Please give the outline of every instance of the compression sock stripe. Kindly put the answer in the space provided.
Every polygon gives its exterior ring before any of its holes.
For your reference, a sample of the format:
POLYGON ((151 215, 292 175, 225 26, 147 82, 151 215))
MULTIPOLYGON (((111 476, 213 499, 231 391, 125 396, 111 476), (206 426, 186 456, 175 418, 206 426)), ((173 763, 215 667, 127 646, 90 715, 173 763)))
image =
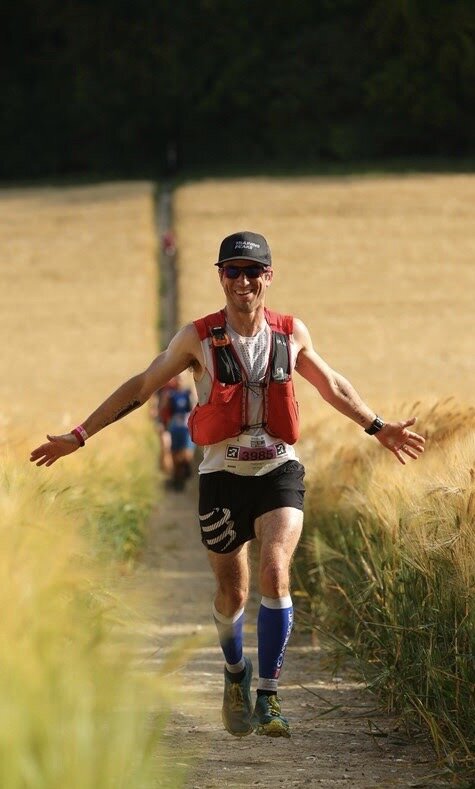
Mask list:
POLYGON ((291 633, 293 622, 293 609, 291 597, 287 596, 278 599, 262 597, 258 615, 258 650, 259 672, 258 689, 277 692, 278 680, 283 664, 286 647, 291 633))
POLYGON ((227 668, 232 674, 240 671, 244 668, 243 653, 243 634, 244 608, 241 609, 232 616, 228 618, 216 610, 215 604, 213 607, 213 615, 217 630, 220 643, 224 656, 227 668))
POLYGON ((292 606, 292 599, 290 595, 279 598, 272 598, 263 596, 261 599, 261 604, 268 608, 272 609, 291 608, 292 606))
POLYGON ((227 617, 216 610, 215 604, 213 604, 213 617, 221 623, 226 625, 230 625, 235 623, 244 613, 244 607, 237 611, 232 617, 227 617))

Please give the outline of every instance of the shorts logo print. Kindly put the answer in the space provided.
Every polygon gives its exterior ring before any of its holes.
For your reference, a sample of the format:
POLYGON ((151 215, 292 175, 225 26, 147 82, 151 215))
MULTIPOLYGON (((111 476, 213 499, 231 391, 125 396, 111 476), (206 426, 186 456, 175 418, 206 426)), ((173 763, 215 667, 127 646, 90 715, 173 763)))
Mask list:
POLYGON ((227 508, 215 508, 210 512, 199 516, 201 523, 201 529, 205 543, 208 547, 226 540, 225 544, 219 546, 219 551, 224 551, 233 541, 236 537, 236 532, 234 528, 234 522, 231 518, 231 511, 227 508), (204 536, 208 533, 219 531, 215 536, 211 537, 204 536), (203 525, 203 521, 207 521, 213 517, 213 522, 203 525))

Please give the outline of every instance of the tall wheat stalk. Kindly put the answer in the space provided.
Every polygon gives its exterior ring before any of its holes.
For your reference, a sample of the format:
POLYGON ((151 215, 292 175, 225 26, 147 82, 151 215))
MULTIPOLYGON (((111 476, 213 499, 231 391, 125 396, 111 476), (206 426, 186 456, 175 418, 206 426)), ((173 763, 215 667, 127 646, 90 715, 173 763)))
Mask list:
MULTIPOLYGON (((309 506, 306 524, 306 535, 299 576, 309 600, 313 624, 336 638, 359 662, 369 683, 385 700, 387 707, 426 724, 438 753, 453 763, 475 771, 475 462, 474 411, 456 408, 450 400, 430 408, 418 406, 420 413, 419 429, 429 437, 430 452, 416 464, 400 469, 375 441, 333 434, 334 446, 343 441, 347 447, 332 454, 329 447, 317 463, 310 464, 309 506)), ((316 455, 320 437, 317 431, 306 447, 316 455)))
MULTIPOLYGON (((146 480, 140 480, 140 468, 153 467, 142 443, 130 439, 122 449, 127 453, 128 463, 114 463, 108 453, 91 461, 86 454, 77 457, 76 467, 58 467, 48 474, 29 466, 12 452, 4 452, 0 467, 0 606, 2 613, 0 629, 0 785, 4 789, 85 789, 151 788, 159 785, 180 786, 183 779, 160 759, 161 739, 172 691, 168 678, 158 671, 152 675, 133 670, 135 655, 131 629, 126 627, 130 617, 118 592, 116 555, 130 560, 132 550, 114 536, 119 524, 127 541, 131 515, 121 516, 128 492, 147 488, 146 480), (106 508, 109 534, 98 550, 93 522, 106 508), (99 491, 105 492, 107 502, 100 504, 99 491)), ((134 507, 146 515, 146 498, 136 497, 134 507)), ((86 448, 94 456, 94 448, 86 448)))

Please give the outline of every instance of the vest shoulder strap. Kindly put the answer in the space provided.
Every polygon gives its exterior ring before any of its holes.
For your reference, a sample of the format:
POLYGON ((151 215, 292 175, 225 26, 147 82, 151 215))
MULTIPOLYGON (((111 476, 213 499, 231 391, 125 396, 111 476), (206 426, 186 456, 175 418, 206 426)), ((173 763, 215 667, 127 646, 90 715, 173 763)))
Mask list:
POLYGON ((229 339, 225 333, 226 320, 224 310, 217 311, 193 322, 196 327, 201 341, 207 338, 212 338, 212 345, 214 364, 214 373, 218 382, 230 384, 242 381, 242 370, 238 359, 231 347, 229 339))
POLYGON ((224 328, 225 324, 225 318, 224 311, 220 310, 219 312, 212 313, 194 321, 194 324, 198 332, 199 337, 201 341, 205 339, 211 335, 211 329, 218 327, 224 328))
POLYGON ((284 315, 265 308, 265 313, 266 319, 272 330, 289 335, 293 334, 294 323, 294 319, 292 315, 284 315))

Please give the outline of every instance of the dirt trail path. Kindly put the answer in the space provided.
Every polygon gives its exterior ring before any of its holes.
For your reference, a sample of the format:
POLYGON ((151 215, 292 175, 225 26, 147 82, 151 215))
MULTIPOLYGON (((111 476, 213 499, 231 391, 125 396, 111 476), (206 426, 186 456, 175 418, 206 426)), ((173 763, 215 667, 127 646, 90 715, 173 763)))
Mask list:
MULTIPOLYGON (((223 663, 210 613, 213 594, 213 583, 199 536, 195 517, 196 487, 194 482, 185 494, 163 493, 153 519, 149 543, 141 578, 153 593, 150 599, 150 620, 145 647, 146 667, 151 669, 165 657, 177 636, 197 634, 205 640, 192 653, 187 664, 179 667, 171 679, 186 690, 173 712, 166 734, 172 762, 189 765, 186 789, 202 789, 222 787, 272 787, 285 785, 296 787, 351 787, 357 789, 422 786, 433 787, 445 785, 438 778, 433 752, 425 743, 411 741, 403 732, 394 730, 395 720, 375 710, 374 699, 350 675, 334 678, 322 665, 324 655, 302 637, 292 636, 280 685, 284 708, 292 723, 292 738, 288 740, 250 736, 243 739, 233 738, 223 730, 220 717, 223 663)), ((256 641, 254 631, 257 597, 254 590, 248 614, 247 653, 253 661, 257 673, 256 641)))
MULTIPOLYGON (((185 691, 178 699, 166 732, 170 763, 187 764, 186 789, 222 789, 242 787, 350 787, 354 789, 383 789, 387 787, 434 787, 446 785, 435 778, 437 771, 433 752, 428 745, 409 740, 403 732, 395 731, 396 721, 377 711, 372 696, 353 678, 347 675, 336 678, 323 665, 325 656, 306 639, 294 633, 288 647, 280 686, 283 708, 292 723, 291 740, 265 738, 254 735, 241 739, 230 736, 223 728, 221 721, 223 660, 211 614, 214 583, 200 539, 196 516, 198 488, 194 479, 186 493, 161 493, 151 525, 150 537, 141 576, 150 605, 143 665, 151 670, 165 658, 177 637, 197 635, 201 643, 170 679, 185 691)), ((160 264, 163 285, 160 309, 164 342, 173 334, 176 327, 176 275, 174 259, 162 254, 160 264)), ((247 614, 245 647, 257 673, 257 651, 255 625, 259 600, 253 588, 247 614)), ((172 199, 169 187, 163 184, 155 207, 158 238, 172 226, 172 199)))

